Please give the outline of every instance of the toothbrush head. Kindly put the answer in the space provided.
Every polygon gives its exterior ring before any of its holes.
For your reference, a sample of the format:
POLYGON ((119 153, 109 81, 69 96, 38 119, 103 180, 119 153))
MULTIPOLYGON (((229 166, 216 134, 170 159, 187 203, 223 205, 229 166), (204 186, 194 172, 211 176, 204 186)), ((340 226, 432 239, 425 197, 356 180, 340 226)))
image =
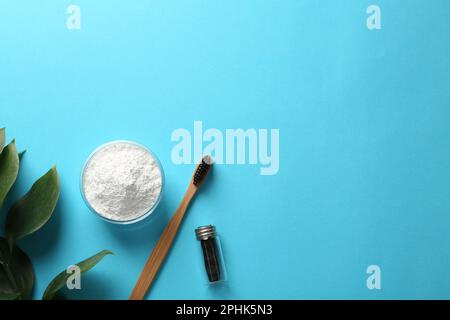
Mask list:
POLYGON ((207 155, 202 158, 195 171, 192 180, 193 184, 198 188, 202 184, 210 169, 213 163, 213 160, 211 156, 207 155))

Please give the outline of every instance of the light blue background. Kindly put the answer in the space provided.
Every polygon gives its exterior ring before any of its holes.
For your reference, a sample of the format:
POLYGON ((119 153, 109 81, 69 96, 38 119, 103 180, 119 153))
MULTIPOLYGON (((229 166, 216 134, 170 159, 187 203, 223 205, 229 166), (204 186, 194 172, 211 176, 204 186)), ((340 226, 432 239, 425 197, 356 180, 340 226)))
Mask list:
POLYGON ((277 176, 260 176, 258 166, 218 166, 190 211, 148 299, 358 298, 450 298, 450 33, 450 1, 417 1, 296 1, 208 1, 204 0, 174 1, 86 1, 12 1, 0 2, 0 126, 6 126, 8 139, 16 138, 19 149, 26 149, 18 182, 7 205, 27 191, 33 181, 55 164, 60 172, 62 192, 58 208, 50 222, 40 231, 19 243, 34 262, 37 279, 34 297, 39 298, 50 280, 66 267, 107 247, 117 255, 107 257, 82 279, 82 291, 71 295, 79 298, 126 299, 163 227, 181 199, 194 166, 172 164, 170 135, 177 127, 192 130, 194 120, 202 120, 205 128, 280 128, 280 170, 277 176), (165 197, 153 222, 131 231, 105 223, 87 211, 79 192, 79 173, 89 153, 100 144, 115 139, 131 139, 150 147, 159 156, 166 173, 165 197), (229 276, 229 285, 210 289, 203 280, 203 268, 193 230, 197 225, 215 223, 222 237, 229 276), (372 263, 382 267, 382 291, 366 289, 366 267, 372 263), (375 2, 382 10, 382 30, 370 31, 366 28, 366 8, 375 2), (82 29, 71 31, 66 28, 66 7, 72 3, 81 6, 82 29))

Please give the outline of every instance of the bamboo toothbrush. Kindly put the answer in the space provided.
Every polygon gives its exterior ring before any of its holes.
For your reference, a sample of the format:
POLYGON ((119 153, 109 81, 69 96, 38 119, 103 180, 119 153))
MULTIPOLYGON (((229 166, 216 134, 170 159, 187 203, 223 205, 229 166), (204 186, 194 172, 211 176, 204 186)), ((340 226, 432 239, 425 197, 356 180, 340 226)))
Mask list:
POLYGON ((131 300, 142 300, 150 287, 173 242, 184 216, 191 201, 202 184, 212 165, 212 160, 210 156, 204 156, 197 166, 181 203, 166 227, 148 259, 134 288, 129 298, 131 300))

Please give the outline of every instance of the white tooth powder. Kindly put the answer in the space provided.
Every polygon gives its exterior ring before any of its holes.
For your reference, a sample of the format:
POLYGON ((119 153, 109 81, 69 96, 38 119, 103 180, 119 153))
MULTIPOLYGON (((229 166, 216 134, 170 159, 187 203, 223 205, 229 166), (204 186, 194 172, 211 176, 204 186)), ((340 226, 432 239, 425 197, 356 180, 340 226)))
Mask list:
POLYGON ((149 212, 158 201, 162 190, 162 174, 159 163, 149 151, 140 145, 126 141, 119 141, 107 144, 97 150, 90 158, 85 166, 82 176, 82 191, 87 202, 98 214, 107 219, 122 222, 135 220, 149 212))

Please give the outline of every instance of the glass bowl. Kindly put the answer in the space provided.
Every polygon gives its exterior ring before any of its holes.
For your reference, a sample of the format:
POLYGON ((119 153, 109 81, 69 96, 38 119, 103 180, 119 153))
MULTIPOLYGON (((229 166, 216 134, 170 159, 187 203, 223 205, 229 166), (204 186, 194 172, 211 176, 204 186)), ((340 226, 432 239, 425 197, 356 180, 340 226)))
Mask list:
POLYGON ((86 161, 83 166, 80 177, 80 189, 82 197, 85 203, 92 213, 103 220, 114 224, 123 225, 128 225, 136 223, 143 220, 148 217, 151 216, 159 204, 161 200, 163 194, 165 183, 165 177, 164 173, 163 168, 157 156, 148 148, 138 143, 132 141, 126 140, 114 140, 101 145, 94 150, 88 157, 86 161), (154 158, 159 170, 161 174, 161 189, 158 198, 150 209, 145 213, 136 218, 128 220, 116 220, 110 219, 104 216, 95 210, 87 199, 85 194, 84 187, 84 176, 86 168, 92 158, 97 152, 106 147, 118 143, 124 143, 136 146, 144 150, 150 154, 154 158))

